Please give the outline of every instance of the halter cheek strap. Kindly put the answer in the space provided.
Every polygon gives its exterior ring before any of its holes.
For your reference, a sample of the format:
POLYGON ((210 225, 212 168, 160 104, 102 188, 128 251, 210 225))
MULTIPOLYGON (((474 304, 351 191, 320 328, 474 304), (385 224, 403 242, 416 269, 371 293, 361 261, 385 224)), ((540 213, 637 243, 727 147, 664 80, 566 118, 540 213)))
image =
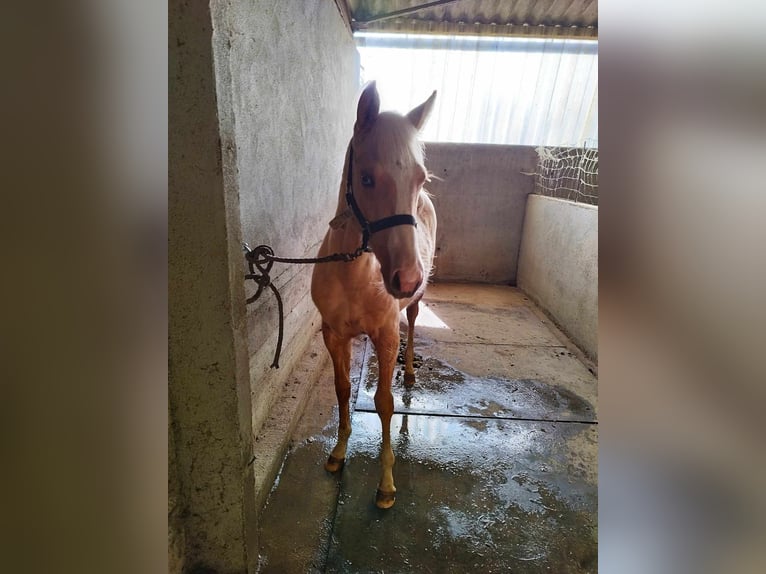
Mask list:
POLYGON ((362 242, 362 249, 366 251, 370 251, 368 244, 371 235, 382 230, 401 225, 411 225, 417 228, 417 222, 414 216, 407 214, 398 214, 390 216, 371 222, 365 218, 355 199, 353 192, 352 180, 353 164, 353 147, 349 144, 349 152, 347 176, 346 200, 354 215, 361 227, 363 235, 362 242))

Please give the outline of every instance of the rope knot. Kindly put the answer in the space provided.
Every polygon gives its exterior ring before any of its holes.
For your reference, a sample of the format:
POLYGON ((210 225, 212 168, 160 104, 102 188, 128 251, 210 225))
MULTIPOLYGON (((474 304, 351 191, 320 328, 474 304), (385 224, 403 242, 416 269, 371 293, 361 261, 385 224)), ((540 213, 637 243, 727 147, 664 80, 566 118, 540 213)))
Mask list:
POLYGON ((372 252, 364 241, 362 246, 350 253, 336 253, 322 257, 312 258, 288 258, 275 256, 271 246, 261 245, 251 249, 247 243, 243 243, 242 245, 249 271, 244 278, 253 281, 257 284, 257 291, 245 301, 249 304, 257 300, 266 288, 271 289, 277 302, 279 317, 279 327, 277 345, 274 359, 271 368, 279 368, 279 361, 284 333, 284 312, 282 299, 269 274, 275 261, 284 263, 299 264, 308 264, 338 262, 352 262, 366 252, 372 252))
POLYGON ((242 244, 245 251, 245 256, 250 272, 244 278, 253 280, 258 286, 257 291, 254 295, 247 299, 247 303, 251 303, 258 299, 264 289, 268 287, 272 287, 271 280, 269 273, 273 265, 273 250, 268 245, 260 245, 251 250, 247 244, 242 244))

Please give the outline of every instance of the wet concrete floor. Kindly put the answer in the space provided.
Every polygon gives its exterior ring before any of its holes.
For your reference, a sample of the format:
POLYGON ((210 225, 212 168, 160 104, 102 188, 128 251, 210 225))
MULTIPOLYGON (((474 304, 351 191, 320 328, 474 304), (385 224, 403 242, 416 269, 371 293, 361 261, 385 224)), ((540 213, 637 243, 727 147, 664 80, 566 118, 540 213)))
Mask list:
POLYGON ((380 511, 373 502, 379 474, 380 424, 373 405, 378 365, 371 345, 363 336, 355 342, 352 375, 355 406, 346 464, 340 475, 329 475, 322 466, 335 441, 337 416, 331 366, 326 368, 294 435, 282 469, 262 516, 260 531, 260 572, 387 572, 457 572, 574 573, 597 571, 597 381, 573 348, 521 292, 511 287, 438 284, 429 286, 416 327, 416 384, 411 390, 403 388, 403 365, 399 365, 394 380, 395 413, 392 428, 397 496, 395 507, 380 511))

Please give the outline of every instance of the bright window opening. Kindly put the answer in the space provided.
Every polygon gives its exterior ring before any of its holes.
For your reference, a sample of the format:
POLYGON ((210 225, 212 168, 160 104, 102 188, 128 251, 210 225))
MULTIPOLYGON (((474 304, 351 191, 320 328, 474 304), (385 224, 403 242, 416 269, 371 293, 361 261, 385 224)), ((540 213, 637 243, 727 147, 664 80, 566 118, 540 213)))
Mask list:
POLYGON ((598 113, 597 60, 597 40, 545 38, 519 38, 368 33, 357 33, 355 37, 360 52, 363 81, 377 80, 382 108, 405 112, 426 99, 435 88, 438 92, 435 108, 423 131, 424 141, 558 146, 597 147, 598 113))

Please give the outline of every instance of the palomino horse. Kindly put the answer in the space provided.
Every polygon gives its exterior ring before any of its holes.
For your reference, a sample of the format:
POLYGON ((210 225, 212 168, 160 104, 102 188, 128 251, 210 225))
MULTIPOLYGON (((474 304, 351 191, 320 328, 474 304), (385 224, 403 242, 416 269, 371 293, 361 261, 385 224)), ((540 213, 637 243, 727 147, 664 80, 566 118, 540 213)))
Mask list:
POLYGON ((351 340, 361 334, 367 334, 375 347, 379 363, 379 379, 375 397, 376 409, 382 424, 381 475, 376 496, 377 507, 389 508, 394 504, 396 491, 392 471, 395 460, 390 440, 390 423, 393 412, 392 381, 399 344, 399 312, 407 308, 408 332, 404 383, 410 386, 414 383, 413 354, 413 328, 432 264, 435 244, 436 218, 433 204, 422 187, 427 178, 422 146, 416 139, 433 106, 436 92, 405 116, 389 112, 379 113, 379 98, 374 82, 366 87, 359 100, 354 132, 346 158, 337 211, 319 251, 319 256, 342 252, 353 252, 361 246, 372 248, 351 262, 333 262, 315 266, 312 281, 312 297, 322 316, 322 333, 334 367, 334 380, 340 415, 337 442, 324 466, 329 472, 338 472, 344 464, 351 425, 349 409, 351 340))

